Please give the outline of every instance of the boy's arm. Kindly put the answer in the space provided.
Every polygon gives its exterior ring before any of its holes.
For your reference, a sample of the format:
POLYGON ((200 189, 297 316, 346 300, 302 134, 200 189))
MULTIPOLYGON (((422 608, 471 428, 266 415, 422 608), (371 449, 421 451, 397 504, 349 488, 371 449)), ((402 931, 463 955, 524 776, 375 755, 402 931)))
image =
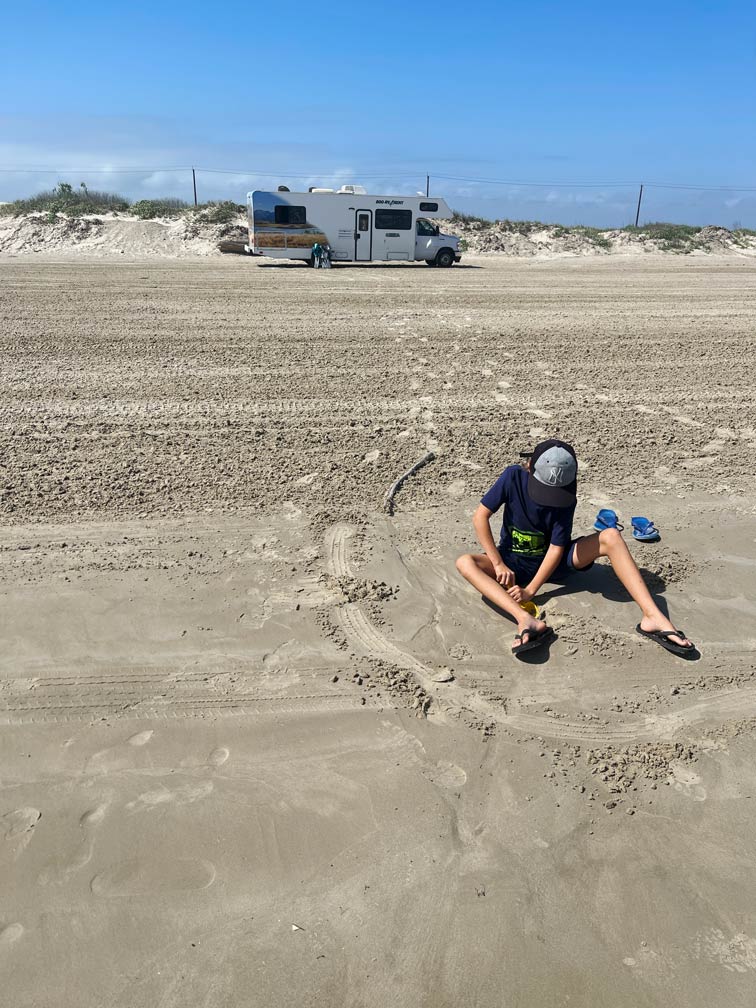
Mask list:
POLYGON ((494 512, 480 503, 473 515, 473 523, 477 537, 484 551, 493 565, 495 578, 497 582, 507 587, 515 584, 515 576, 513 571, 504 564, 494 541, 490 526, 490 517, 494 512))
POLYGON ((530 601, 537 593, 544 583, 548 582, 551 576, 557 568, 565 552, 565 547, 551 544, 548 549, 538 569, 527 586, 520 588, 515 585, 509 592, 516 602, 530 601))

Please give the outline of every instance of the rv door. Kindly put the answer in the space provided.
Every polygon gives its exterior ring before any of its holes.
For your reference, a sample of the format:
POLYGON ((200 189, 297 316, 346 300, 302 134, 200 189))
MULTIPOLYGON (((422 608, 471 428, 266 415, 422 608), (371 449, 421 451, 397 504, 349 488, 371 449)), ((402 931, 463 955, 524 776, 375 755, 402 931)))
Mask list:
POLYGON ((372 237, 373 233, 372 224, 372 210, 356 210, 355 215, 354 246, 354 261, 370 261, 372 258, 372 237))

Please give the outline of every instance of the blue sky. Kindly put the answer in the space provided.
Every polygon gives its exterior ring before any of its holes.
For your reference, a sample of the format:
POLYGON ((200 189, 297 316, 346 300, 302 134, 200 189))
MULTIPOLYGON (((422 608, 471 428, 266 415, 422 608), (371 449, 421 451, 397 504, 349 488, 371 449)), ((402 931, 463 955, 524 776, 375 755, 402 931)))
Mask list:
POLYGON ((285 181, 290 186, 360 181, 373 191, 413 192, 424 185, 425 174, 455 208, 492 217, 528 218, 607 226, 626 223, 634 216, 638 182, 647 183, 641 219, 756 226, 756 5, 750 0, 670 0, 620 5, 594 2, 366 2, 264 4, 229 0, 216 6, 193 1, 82 3, 31 3, 7 6, 0 22, 6 40, 0 74, 0 169, 0 199, 12 199, 63 180, 120 191, 131 197, 192 194, 189 173, 165 170, 194 164, 229 174, 199 173, 199 197, 243 200, 246 190, 285 181), (691 185, 693 189, 653 188, 652 182, 691 185), (49 174, 30 173, 30 168, 55 169, 49 174))

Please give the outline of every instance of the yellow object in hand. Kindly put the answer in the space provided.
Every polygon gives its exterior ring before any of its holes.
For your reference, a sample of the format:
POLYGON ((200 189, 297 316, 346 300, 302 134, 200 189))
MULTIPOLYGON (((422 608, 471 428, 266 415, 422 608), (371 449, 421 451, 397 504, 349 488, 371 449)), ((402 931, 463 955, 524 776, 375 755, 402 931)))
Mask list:
POLYGON ((524 610, 535 619, 540 619, 540 610, 536 603, 532 601, 526 601, 528 602, 520 603, 520 607, 524 610))

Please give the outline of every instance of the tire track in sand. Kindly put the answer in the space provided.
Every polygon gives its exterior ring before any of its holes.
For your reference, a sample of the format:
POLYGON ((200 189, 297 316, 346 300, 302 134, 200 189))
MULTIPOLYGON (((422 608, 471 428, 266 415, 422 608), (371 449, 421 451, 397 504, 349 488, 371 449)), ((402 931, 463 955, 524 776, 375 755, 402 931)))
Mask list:
MULTIPOLYGON (((467 689, 454 682, 439 685, 434 679, 433 669, 391 641, 375 626, 357 603, 348 603, 336 609, 335 619, 351 645, 357 650, 409 671, 433 700, 435 706, 442 713, 457 714, 464 711, 517 732, 564 741, 600 744, 630 744, 636 742, 670 740, 687 730, 715 727, 730 720, 739 720, 756 715, 756 687, 729 689, 691 703, 680 709, 661 714, 615 720, 611 723, 598 724, 569 717, 507 710, 506 705, 492 703, 474 689, 467 689)), ((342 522, 330 527, 325 537, 326 561, 330 574, 341 577, 354 577, 349 559, 349 542, 355 532, 354 527, 342 522)))
MULTIPOLYGON (((261 693, 252 688, 227 685, 221 672, 215 668, 212 672, 183 674, 177 669, 155 668, 137 668, 132 671, 120 667, 110 670, 101 668, 96 675, 20 678, 5 681, 0 688, 0 726, 44 723, 92 722, 110 718, 140 720, 167 720, 229 716, 265 716, 289 713, 314 713, 365 709, 365 705, 378 706, 349 692, 315 692, 297 695, 273 695, 261 693)), ((300 670, 306 672, 317 671, 312 668, 300 670)))

